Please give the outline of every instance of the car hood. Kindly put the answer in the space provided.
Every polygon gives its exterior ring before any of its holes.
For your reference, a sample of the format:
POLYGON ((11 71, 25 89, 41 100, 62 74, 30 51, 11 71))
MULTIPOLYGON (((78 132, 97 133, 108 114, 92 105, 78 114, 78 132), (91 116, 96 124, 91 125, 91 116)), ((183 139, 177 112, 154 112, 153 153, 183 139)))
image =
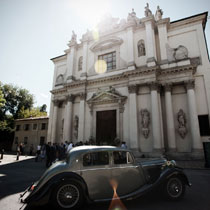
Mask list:
POLYGON ((142 167, 153 166, 164 165, 162 164, 166 163, 167 160, 163 158, 139 158, 135 161, 138 161, 136 162, 142 165, 142 167))

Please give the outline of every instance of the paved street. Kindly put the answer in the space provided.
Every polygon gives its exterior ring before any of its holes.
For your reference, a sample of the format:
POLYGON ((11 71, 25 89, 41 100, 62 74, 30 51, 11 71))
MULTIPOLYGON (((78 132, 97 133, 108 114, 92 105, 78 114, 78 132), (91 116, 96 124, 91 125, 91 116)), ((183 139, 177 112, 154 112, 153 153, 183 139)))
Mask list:
MULTIPOLYGON (((16 156, 9 155, 4 157, 4 160, 0 164, 0 210, 14 210, 19 209, 21 205, 18 201, 19 194, 25 190, 30 183, 39 178, 45 169, 45 164, 42 162, 35 162, 33 157, 23 157, 21 156, 19 161, 16 161, 16 156)), ((174 210, 206 210, 210 209, 210 170, 192 169, 185 169, 186 172, 189 178, 193 185, 192 188, 187 188, 186 194, 185 198, 181 201, 177 202, 170 202, 163 199, 159 195, 155 194, 151 194, 139 199, 128 201, 123 202, 128 210, 163 210, 167 209, 174 210)), ((100 203, 98 204, 93 204, 85 207, 84 209, 93 210, 108 210, 110 203, 100 203)), ((46 209, 46 207, 42 208, 42 209, 46 209)), ((35 208, 40 210, 41 208, 35 208)))

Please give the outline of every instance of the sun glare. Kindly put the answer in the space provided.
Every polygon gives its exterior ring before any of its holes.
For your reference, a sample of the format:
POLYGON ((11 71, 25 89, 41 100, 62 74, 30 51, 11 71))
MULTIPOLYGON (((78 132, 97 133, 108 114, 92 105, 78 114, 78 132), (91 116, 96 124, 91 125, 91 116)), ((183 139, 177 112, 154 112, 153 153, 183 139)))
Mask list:
POLYGON ((81 0, 75 0, 72 6, 73 6, 78 15, 87 25, 92 25, 90 26, 95 27, 102 17, 110 11, 110 6, 109 1, 91 0, 87 1, 81 0))

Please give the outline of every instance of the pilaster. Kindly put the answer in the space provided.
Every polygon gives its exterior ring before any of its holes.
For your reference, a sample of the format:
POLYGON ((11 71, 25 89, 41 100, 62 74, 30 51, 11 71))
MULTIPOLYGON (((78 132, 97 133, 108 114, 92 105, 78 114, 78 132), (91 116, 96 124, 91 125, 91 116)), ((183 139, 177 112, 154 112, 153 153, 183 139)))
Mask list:
POLYGON ((78 141, 84 141, 85 139, 85 135, 84 137, 85 133, 85 104, 86 94, 87 93, 83 92, 81 93, 80 94, 80 99, 79 114, 79 128, 78 137, 78 141))
POLYGON ((129 134, 130 138, 130 148, 134 150, 134 151, 138 151, 138 123, 137 102, 136 94, 137 92, 137 86, 135 85, 133 85, 128 87, 129 95, 129 120, 130 130, 129 134))

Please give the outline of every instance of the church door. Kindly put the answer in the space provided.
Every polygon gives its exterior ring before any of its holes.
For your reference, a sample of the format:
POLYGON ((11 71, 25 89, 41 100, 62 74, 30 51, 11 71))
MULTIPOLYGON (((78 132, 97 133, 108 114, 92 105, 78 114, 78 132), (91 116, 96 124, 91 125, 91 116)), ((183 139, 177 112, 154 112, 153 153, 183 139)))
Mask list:
POLYGON ((114 140, 116 137, 116 110, 111 110, 107 111, 98 111, 96 114, 96 143, 99 145, 113 145, 114 141, 114 140))

